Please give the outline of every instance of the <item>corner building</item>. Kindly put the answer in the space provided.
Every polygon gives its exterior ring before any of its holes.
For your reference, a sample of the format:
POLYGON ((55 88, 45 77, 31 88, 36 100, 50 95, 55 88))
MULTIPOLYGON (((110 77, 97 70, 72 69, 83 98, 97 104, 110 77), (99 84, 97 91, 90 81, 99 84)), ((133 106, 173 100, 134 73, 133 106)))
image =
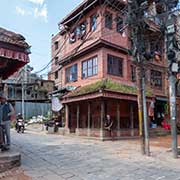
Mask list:
MULTIPOLYGON (((132 57, 128 54, 130 45, 128 30, 125 24, 125 17, 122 12, 128 2, 121 0, 106 1, 102 0, 85 0, 62 20, 59 24, 60 32, 52 38, 52 57, 53 61, 51 71, 49 74, 49 79, 54 80, 58 89, 68 88, 73 90, 65 94, 61 100, 65 108, 65 128, 60 130, 64 134, 72 133, 79 136, 86 136, 103 140, 124 138, 125 137, 134 137, 139 135, 138 107, 137 100, 137 77, 136 64, 132 61, 132 57), (105 128, 105 123, 108 114, 113 122, 110 131, 105 128)), ((155 52, 156 56, 150 62, 146 71, 146 89, 149 124, 153 119, 158 127, 149 131, 162 130, 159 115, 164 114, 165 117, 168 117, 167 109, 168 95, 165 52, 163 51, 164 41, 160 34, 158 21, 153 19, 148 18, 148 9, 147 12, 147 49, 151 52, 155 52), (153 105, 153 115, 149 115, 152 107, 153 105)), ((161 8, 155 3, 157 9, 161 8)))

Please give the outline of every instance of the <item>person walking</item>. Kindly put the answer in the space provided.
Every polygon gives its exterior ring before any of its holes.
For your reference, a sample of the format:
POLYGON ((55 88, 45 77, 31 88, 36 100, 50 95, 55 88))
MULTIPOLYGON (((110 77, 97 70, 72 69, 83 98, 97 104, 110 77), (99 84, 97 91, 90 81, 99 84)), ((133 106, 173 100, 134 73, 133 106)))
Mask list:
POLYGON ((13 106, 9 103, 7 102, 7 98, 2 92, 0 95, 0 119, 1 125, 2 125, 4 129, 5 141, 4 150, 9 150, 11 145, 10 129, 11 127, 11 116, 14 115, 15 112, 13 106))

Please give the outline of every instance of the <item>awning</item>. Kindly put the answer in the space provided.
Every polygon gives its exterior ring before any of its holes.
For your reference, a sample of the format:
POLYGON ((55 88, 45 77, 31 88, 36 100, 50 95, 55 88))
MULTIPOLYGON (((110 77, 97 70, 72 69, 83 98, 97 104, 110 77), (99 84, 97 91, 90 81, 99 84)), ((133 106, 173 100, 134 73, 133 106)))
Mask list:
POLYGON ((24 53, 25 52, 20 52, 7 49, 3 48, 0 48, 0 57, 9 59, 13 61, 13 60, 17 60, 22 62, 27 63, 29 62, 29 58, 28 54, 24 53))
POLYGON ((168 98, 160 97, 156 97, 155 99, 159 101, 163 101, 167 102, 168 100, 168 98))
POLYGON ((26 64, 29 62, 29 57, 27 53, 25 52, 21 52, 8 49, 2 48, 0 48, 0 75, 2 78, 4 80, 11 76, 12 75, 16 72, 26 64))

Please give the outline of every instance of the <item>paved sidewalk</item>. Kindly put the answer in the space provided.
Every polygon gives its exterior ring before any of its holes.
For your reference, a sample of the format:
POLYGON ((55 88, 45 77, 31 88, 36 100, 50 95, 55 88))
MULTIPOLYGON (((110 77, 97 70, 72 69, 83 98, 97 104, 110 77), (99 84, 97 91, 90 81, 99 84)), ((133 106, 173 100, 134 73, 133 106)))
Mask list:
POLYGON ((141 156, 139 142, 136 140, 128 141, 126 140, 114 142, 104 142, 67 137, 56 135, 48 135, 35 132, 26 131, 26 134, 17 134, 16 132, 12 132, 14 147, 22 153, 22 168, 25 174, 35 180, 107 180, 176 180, 180 180, 180 160, 174 160, 171 154, 168 150, 168 148, 153 147, 151 157, 141 156))

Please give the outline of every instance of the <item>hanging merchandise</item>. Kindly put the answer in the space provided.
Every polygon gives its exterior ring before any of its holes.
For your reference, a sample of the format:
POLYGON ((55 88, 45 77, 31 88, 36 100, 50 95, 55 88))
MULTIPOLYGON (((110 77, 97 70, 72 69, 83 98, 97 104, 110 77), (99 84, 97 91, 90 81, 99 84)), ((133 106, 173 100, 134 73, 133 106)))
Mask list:
POLYGON ((153 117, 154 115, 154 103, 155 102, 151 101, 148 111, 148 113, 149 117, 153 117))
POLYGON ((169 105, 166 103, 164 106, 165 115, 168 115, 169 113, 169 105))

